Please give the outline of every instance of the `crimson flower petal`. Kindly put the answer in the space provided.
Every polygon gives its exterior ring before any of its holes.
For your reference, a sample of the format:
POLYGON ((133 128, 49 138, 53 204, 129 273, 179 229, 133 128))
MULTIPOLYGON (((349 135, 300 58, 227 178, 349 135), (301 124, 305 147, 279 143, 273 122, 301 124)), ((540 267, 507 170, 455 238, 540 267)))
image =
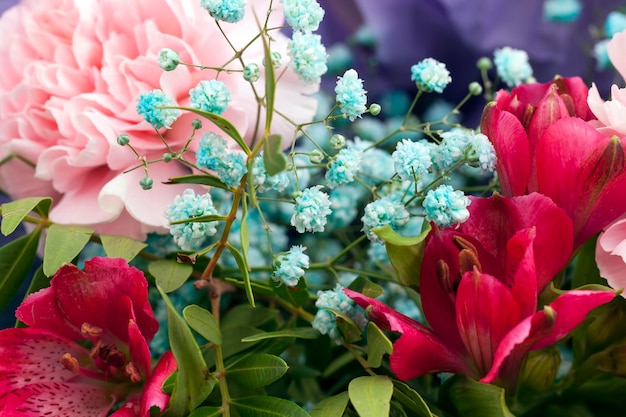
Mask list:
POLYGON ((141 416, 149 416, 150 409, 156 406, 162 411, 166 408, 169 402, 170 396, 163 392, 161 387, 163 383, 177 368, 177 363, 172 352, 173 351, 167 351, 160 359, 155 367, 151 377, 146 384, 143 391, 140 402, 141 412, 141 416))

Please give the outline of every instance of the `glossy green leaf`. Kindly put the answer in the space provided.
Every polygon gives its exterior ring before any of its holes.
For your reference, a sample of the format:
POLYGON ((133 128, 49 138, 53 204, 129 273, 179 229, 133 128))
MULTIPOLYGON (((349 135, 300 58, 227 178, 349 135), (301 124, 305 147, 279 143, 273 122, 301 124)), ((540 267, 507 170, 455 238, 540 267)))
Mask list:
POLYGON ((232 401, 232 405, 241 417, 310 417, 308 413, 292 402, 284 399, 268 396, 253 396, 234 399, 232 401))
POLYGON ((367 361, 369 366, 373 368, 377 368, 381 366, 383 356, 386 354, 391 354, 393 351, 393 346, 391 342, 375 323, 369 321, 367 328, 367 335, 368 357, 367 361))
POLYGON ((572 275, 572 288, 577 288, 587 284, 597 284, 606 285, 606 280, 602 279, 600 276, 599 270, 595 261, 595 256, 597 236, 591 238, 584 243, 577 256, 574 263, 574 271, 572 275))
POLYGON ((235 363, 233 367, 227 368, 227 378, 235 381, 241 386, 245 388, 252 389, 267 386, 281 377, 287 372, 288 367, 285 361, 277 356, 266 354, 256 354, 247 357, 235 363))
POLYGON ((360 417, 372 417, 389 416, 390 403, 393 392, 393 383, 387 376, 364 376, 353 379, 348 386, 349 397, 352 404, 360 417))
POLYGON ((242 275, 246 294, 249 302, 251 306, 255 307, 255 303, 254 296, 252 290, 251 283, 249 275, 248 266, 243 256, 240 251, 239 251, 231 245, 227 243, 227 247, 235 259, 235 260, 242 275))
POLYGON ((336 315, 336 323, 337 327, 343 338, 346 342, 351 343, 358 341, 362 339, 362 332, 358 325, 354 322, 351 318, 344 314, 333 310, 328 310, 336 315))
POLYGON ((193 271, 193 266, 188 264, 180 263, 173 260, 159 260, 148 264, 148 272, 155 278, 157 285, 163 289, 167 294, 181 287, 191 275, 193 271))
POLYGON ((90 237, 94 233, 94 229, 85 226, 53 224, 48 229, 45 242, 43 264, 43 270, 46 276, 51 276, 64 264, 72 261, 81 251, 89 241, 90 237))
POLYGON ((326 398, 316 405, 311 412, 311 417, 342 417, 347 406, 349 400, 349 396, 348 392, 343 392, 339 394, 331 397, 326 398))
POLYGON ((394 389, 393 398, 401 404, 403 408, 407 413, 407 415, 418 417, 433 417, 433 415, 423 398, 414 390, 406 384, 397 380, 393 380, 394 389))
POLYGON ((244 140, 241 135, 234 126, 226 119, 221 116, 216 114, 203 111, 198 109, 186 107, 178 107, 176 108, 194 113, 212 122, 221 130, 234 140, 246 154, 250 154, 250 149, 244 140))
POLYGON ((390 261, 397 275, 398 280, 401 284, 415 289, 419 289, 420 279, 419 275, 426 244, 426 238, 431 229, 430 224, 425 222, 425 228, 419 236, 415 237, 404 237, 398 234, 388 225, 378 228, 373 229, 374 233, 384 241, 390 261))
POLYGON ((146 247, 148 246, 147 244, 127 237, 102 234, 100 237, 103 248, 108 257, 115 258, 122 258, 129 262, 146 247))
POLYGON ((164 184, 196 184, 209 186, 227 190, 231 189, 225 184, 217 177, 209 174, 192 174, 190 175, 183 176, 171 178, 164 184))
POLYGON ((240 304, 229 310, 224 316, 221 321, 222 328, 242 325, 244 324, 250 326, 258 326, 277 319, 278 315, 278 310, 276 309, 262 306, 254 307, 244 304, 240 304))
POLYGON ((47 218, 52 201, 52 198, 42 197, 30 197, 19 200, 8 202, 1 205, 2 221, 0 225, 0 232, 6 236, 13 232, 30 212, 35 211, 41 218, 47 218))
POLYGON ((382 287, 363 277, 359 276, 347 287, 352 290, 360 293, 368 297, 372 298, 376 298, 384 293, 384 291, 382 287))
POLYGON ((211 375, 200 350, 190 329, 177 312, 165 292, 157 285, 158 290, 163 298, 167 307, 168 331, 170 346, 178 364, 178 371, 175 386, 167 410, 164 415, 168 417, 176 417, 189 414, 189 412, 201 404, 214 388, 216 381, 211 375))
POLYGON ((41 229, 37 228, 32 232, 18 238, 0 247, 0 288, 0 312, 4 309, 15 295, 22 283, 27 277, 37 252, 38 244, 41 233, 41 229))
POLYGON ((300 278, 296 286, 290 287, 281 282, 270 279, 275 294, 279 297, 293 305, 300 306, 304 306, 308 301, 310 297, 307 288, 306 281, 304 278, 300 278))
POLYGON ((264 51, 265 71, 265 107, 266 115, 265 132, 270 132, 273 117, 276 83, 274 69, 272 62, 271 51, 268 39, 266 33, 262 28, 258 20, 256 15, 255 15, 263 43, 264 51))
POLYGON ((269 136, 265 139, 263 157, 264 165, 268 175, 273 176, 285 170, 287 165, 287 160, 282 151, 282 136, 275 134, 269 136))
POLYGON ((224 415, 221 407, 199 407, 186 417, 221 417, 224 415))
POLYGON ((217 345, 221 345, 222 341, 222 336, 217 322, 212 313, 207 310, 196 305, 188 305, 183 311, 183 315, 189 326, 193 329, 205 339, 217 345))
POLYGON ((443 402, 449 404, 456 410, 457 414, 466 417, 514 417, 507 407, 505 400, 505 393, 504 389, 496 386, 479 382, 462 375, 456 375, 446 381, 442 389, 443 402))
POLYGON ((242 342, 254 342, 267 339, 290 337, 288 338, 315 339, 319 337, 320 333, 316 329, 309 327, 303 327, 301 328, 280 330, 280 331, 265 332, 242 338, 242 342))
POLYGON ((211 215, 206 215, 189 218, 170 222, 170 226, 171 225, 190 223, 203 223, 217 221, 223 221, 227 219, 225 216, 210 214, 211 215))

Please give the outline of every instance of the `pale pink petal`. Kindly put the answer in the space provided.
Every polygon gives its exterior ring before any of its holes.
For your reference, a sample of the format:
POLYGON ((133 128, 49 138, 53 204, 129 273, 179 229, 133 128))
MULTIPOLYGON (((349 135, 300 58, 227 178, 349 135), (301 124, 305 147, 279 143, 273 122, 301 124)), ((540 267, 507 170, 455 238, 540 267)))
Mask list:
POLYGON ((626 81, 626 31, 622 31, 622 32, 615 34, 607 44, 607 51, 611 62, 616 69, 626 81))
MULTIPOLYGON (((604 232, 599 235, 596 246, 596 261, 601 277, 605 278, 610 286, 617 290, 626 288, 626 219, 622 218, 610 225, 604 232)), ((626 297, 623 291, 621 297, 626 297)))

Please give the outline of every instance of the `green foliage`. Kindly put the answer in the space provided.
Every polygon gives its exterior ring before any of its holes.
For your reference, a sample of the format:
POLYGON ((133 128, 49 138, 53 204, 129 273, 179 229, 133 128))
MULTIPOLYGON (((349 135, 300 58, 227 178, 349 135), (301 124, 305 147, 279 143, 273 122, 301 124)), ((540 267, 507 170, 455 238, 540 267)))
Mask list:
POLYGON ((234 247, 228 243, 227 247, 233 256, 237 264, 242 275, 246 293, 246 295, 251 306, 255 307, 255 302, 250 280, 247 262, 241 252, 234 247))
POLYGON ((348 389, 350 400, 360 417, 373 417, 388 416, 390 409, 390 403, 393 392, 393 384, 390 378, 383 376, 364 376, 353 379, 349 384, 348 389))
POLYGON ((210 187, 221 188, 219 189, 229 190, 229 187, 225 184, 217 177, 211 174, 205 173, 201 175, 195 174, 171 178, 164 184, 190 184, 205 185, 210 187))
POLYGON ((147 244, 127 237, 102 234, 100 238, 104 250, 108 257, 115 258, 123 258, 126 262, 130 262, 134 258, 146 247, 148 246, 147 244))
POLYGON ((367 328, 367 335, 368 357, 367 361, 369 366, 373 368, 377 368, 381 366, 383 357, 386 354, 391 354, 393 350, 393 346, 391 342, 378 326, 372 322, 369 322, 367 328))
POLYGON ((342 392, 342 393, 326 398, 316 405, 311 412, 311 417, 342 417, 346 408, 348 404, 349 398, 348 392, 342 392))
POLYGON ((306 280, 302 277, 298 282, 296 286, 288 286, 280 281, 271 280, 271 284, 273 288, 274 292, 277 296, 295 306, 304 306, 308 301, 310 297, 307 288, 306 280))
POLYGON ((473 380, 463 375, 455 375, 445 382, 443 389, 441 403, 446 404, 450 404, 459 415, 465 417, 514 417, 507 407, 505 400, 505 390, 497 386, 483 383, 473 380))
POLYGON ((82 250, 88 242, 94 232, 94 229, 84 226, 54 224, 49 227, 45 241, 43 265, 43 270, 46 276, 52 276, 63 264, 71 262, 82 250))
POLYGON ((4 309, 15 295, 25 277, 27 277, 36 256, 38 244, 41 234, 41 229, 37 228, 30 233, 12 241, 5 245, 0 247, 0 280, 0 311, 4 309))
POLYGON ((272 176, 284 171, 287 165, 287 161, 285 156, 282 151, 282 136, 275 134, 269 136, 265 139, 263 157, 264 164, 268 175, 272 176))
POLYGON ((254 335, 242 338, 242 342, 254 342, 262 340, 277 338, 293 338, 310 339, 314 339, 320 336, 318 331, 310 327, 301 327, 303 328, 290 329, 286 329, 278 331, 268 332, 259 333, 254 335))
POLYGON ((48 215, 52 201, 52 198, 42 197, 31 197, 6 203, 1 205, 2 221, 0 225, 0 232, 6 236, 12 233, 19 225, 29 213, 34 212, 38 214, 42 219, 46 219, 48 215))
POLYGON ((242 417, 309 417, 309 414, 292 402, 284 399, 270 396, 253 396, 251 397, 237 398, 232 401, 232 405, 237 412, 242 417))
POLYGON ((250 154, 250 149, 240 134, 231 122, 221 116, 216 114, 203 111, 198 109, 186 107, 180 107, 180 109, 194 113, 212 122, 221 130, 234 140, 246 154, 250 154))
POLYGON ((277 356, 266 354, 255 354, 246 357, 242 360, 238 361, 232 366, 227 368, 227 376, 229 380, 233 380, 243 387, 252 389, 266 386, 283 376, 287 372, 288 367, 284 360, 277 356))
POLYGON ((172 260, 164 260, 166 259, 153 262, 149 264, 148 269, 149 273, 154 277, 158 286, 167 294, 181 287, 191 275, 193 271, 193 267, 191 265, 177 262, 172 260))
POLYGON ((183 315, 189 326, 193 329, 205 339, 210 342, 219 345, 222 343, 222 336, 217 322, 211 312, 196 305, 188 305, 183 311, 183 315))

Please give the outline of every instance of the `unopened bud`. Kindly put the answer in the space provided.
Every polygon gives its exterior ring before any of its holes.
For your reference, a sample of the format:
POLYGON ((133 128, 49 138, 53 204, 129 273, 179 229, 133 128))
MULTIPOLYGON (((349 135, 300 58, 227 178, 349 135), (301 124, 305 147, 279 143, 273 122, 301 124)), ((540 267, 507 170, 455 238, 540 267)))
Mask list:
POLYGON ((196 130, 198 130, 202 128, 202 124, 201 120, 197 119, 193 119, 192 124, 192 128, 196 130))
POLYGON ((468 87, 469 93, 474 96, 479 96, 481 93, 482 95, 483 90, 482 86, 477 82, 471 82, 468 87))
POLYGON ((130 139, 128 134, 120 134, 117 138, 117 143, 121 146, 129 145, 130 139))
POLYGON ((346 140, 344 136, 340 134, 333 134, 330 140, 330 144, 333 149, 340 149, 344 147, 346 143, 346 140))
POLYGON ((320 150, 316 149, 309 153, 309 158, 310 162, 316 164, 320 163, 324 160, 324 156, 322 152, 320 150))
POLYGON ((519 380, 521 385, 535 392, 546 392, 551 389, 556 378, 561 359, 560 354, 557 347, 552 347, 536 351, 530 352, 521 370, 519 380))
POLYGON ((249 82, 253 82, 257 81, 260 77, 260 72, 259 68, 257 64, 251 63, 253 64, 250 64, 246 65, 243 71, 243 76, 245 80, 249 82))
POLYGON ((372 103, 369 108, 369 112, 371 115, 376 116, 380 114, 381 110, 381 106, 377 103, 372 103))
POLYGON ((487 71, 491 69, 493 66, 493 64, 490 58, 486 57, 481 57, 477 62, 477 68, 483 71, 487 71))
POLYGON ((140 180, 140 184, 143 190, 149 190, 151 189, 153 185, 153 181, 152 179, 148 177, 145 177, 140 180))

